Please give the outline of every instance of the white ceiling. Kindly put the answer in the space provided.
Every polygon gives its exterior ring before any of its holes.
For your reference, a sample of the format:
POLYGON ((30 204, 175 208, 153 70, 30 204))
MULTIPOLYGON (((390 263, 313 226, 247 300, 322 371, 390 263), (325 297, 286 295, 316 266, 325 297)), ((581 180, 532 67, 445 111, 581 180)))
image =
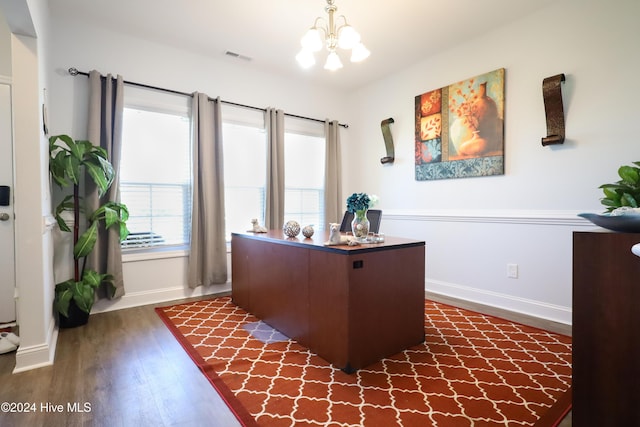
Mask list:
POLYGON ((326 55, 324 51, 316 55, 316 64, 312 70, 301 70, 294 58, 300 47, 299 40, 318 16, 326 17, 324 0, 73 0, 50 0, 50 9, 93 25, 228 61, 238 61, 248 67, 297 79, 310 79, 317 83, 344 89, 351 89, 369 83, 451 47, 547 6, 554 0, 335 0, 339 15, 343 14, 351 25, 361 34, 362 40, 372 53, 363 63, 349 63, 347 54, 341 55, 345 67, 332 73, 322 68, 326 55), (248 61, 226 56, 227 50, 252 58, 248 61))

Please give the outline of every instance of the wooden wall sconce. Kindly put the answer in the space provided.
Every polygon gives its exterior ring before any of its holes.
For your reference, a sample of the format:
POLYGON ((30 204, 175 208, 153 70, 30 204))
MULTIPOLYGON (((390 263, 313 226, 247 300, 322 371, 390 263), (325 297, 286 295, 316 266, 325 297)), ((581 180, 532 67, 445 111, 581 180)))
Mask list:
POLYGON ((382 121, 381 124, 382 132, 385 144, 386 150, 387 155, 380 160, 382 164, 390 163, 394 163, 394 146, 392 137, 389 125, 394 122, 394 118, 389 118, 382 121))
POLYGON ((561 83, 565 81, 565 74, 559 74, 544 79, 542 85, 547 127, 547 137, 542 138, 542 145, 545 146, 555 144, 563 144, 565 137, 565 127, 561 83))

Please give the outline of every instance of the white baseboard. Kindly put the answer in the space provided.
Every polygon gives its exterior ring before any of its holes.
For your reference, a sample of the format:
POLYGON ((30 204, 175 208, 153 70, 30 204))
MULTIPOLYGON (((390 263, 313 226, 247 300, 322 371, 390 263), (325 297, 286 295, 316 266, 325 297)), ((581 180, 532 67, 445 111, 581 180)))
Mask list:
POLYGON ((93 307, 91 312, 92 314, 117 310, 146 305, 173 301, 186 298, 227 293, 231 291, 231 281, 224 284, 205 287, 201 286, 193 289, 186 287, 178 287, 158 289, 154 290, 141 292, 127 293, 120 298, 113 300, 102 299, 96 302, 93 307))
POLYGON ((52 317, 45 343, 37 345, 25 347, 22 345, 19 346, 16 354, 16 363, 13 374, 42 367, 53 365, 58 337, 58 329, 52 317))
POLYGON ((572 311, 571 307, 565 307, 544 303, 537 301, 470 287, 440 281, 430 280, 426 280, 426 284, 425 288, 429 292, 498 308, 560 323, 568 325, 572 325, 572 311))

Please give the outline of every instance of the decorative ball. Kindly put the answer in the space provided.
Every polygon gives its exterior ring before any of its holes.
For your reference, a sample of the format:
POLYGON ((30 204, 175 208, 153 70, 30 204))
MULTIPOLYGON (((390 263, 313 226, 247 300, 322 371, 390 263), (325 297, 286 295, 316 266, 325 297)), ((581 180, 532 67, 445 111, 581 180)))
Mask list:
POLYGON ((306 238, 310 238, 314 234, 314 230, 312 226, 311 225, 307 225, 302 229, 302 233, 306 238))
POLYGON ((293 220, 290 220, 285 224, 283 228, 283 232, 289 237, 296 237, 300 232, 300 227, 299 223, 293 220))

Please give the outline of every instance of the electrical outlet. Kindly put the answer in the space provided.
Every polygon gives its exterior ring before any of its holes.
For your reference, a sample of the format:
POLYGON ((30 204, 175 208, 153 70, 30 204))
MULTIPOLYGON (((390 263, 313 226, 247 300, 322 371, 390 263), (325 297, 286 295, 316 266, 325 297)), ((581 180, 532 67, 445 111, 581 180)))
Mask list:
POLYGON ((507 277, 512 278, 518 278, 518 265, 516 264, 507 264, 507 277))

